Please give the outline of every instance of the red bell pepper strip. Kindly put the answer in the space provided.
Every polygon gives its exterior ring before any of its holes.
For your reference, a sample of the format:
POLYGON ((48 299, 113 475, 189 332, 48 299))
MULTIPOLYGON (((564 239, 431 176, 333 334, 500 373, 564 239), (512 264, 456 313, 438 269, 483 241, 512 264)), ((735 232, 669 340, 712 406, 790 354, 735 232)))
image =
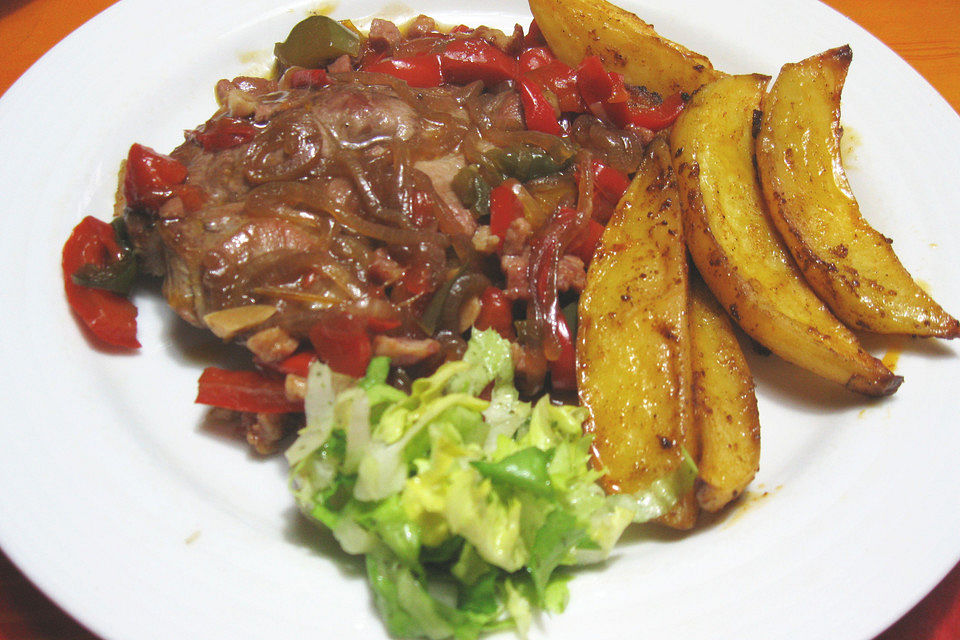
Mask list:
POLYGON ((523 216, 523 209, 517 191, 520 184, 517 180, 510 178, 491 190, 490 197, 490 231, 500 239, 501 248, 507 231, 514 220, 523 216))
POLYGON ((318 359, 317 353, 310 351, 304 351, 295 354, 274 365, 277 370, 285 374, 291 374, 306 377, 308 374, 310 364, 318 359))
POLYGON ((402 58, 386 58, 372 64, 365 66, 363 70, 369 72, 387 74, 405 81, 410 87, 426 88, 439 86, 445 78, 441 73, 441 61, 439 56, 435 54, 423 54, 402 58))
POLYGON ((527 129, 559 136, 563 135, 563 130, 559 123, 554 108, 546 98, 543 92, 537 84, 528 78, 520 78, 517 85, 523 108, 525 121, 527 129))
POLYGON ((202 404, 238 411, 261 413, 284 413, 299 412, 303 410, 303 403, 299 401, 292 401, 287 398, 283 379, 269 378, 255 371, 234 371, 209 366, 203 371, 198 382, 198 392, 195 403, 202 404))
POLYGON ((248 121, 228 116, 209 120, 197 129, 189 133, 188 137, 194 140, 207 151, 219 151, 232 148, 248 142, 257 134, 257 128, 248 121))
MULTIPOLYGON (((594 179, 592 218, 603 224, 607 223, 620 200, 628 188, 630 183, 629 177, 621 171, 595 160, 592 163, 594 179)), ((579 173, 575 173, 576 177, 579 183, 579 173)))
POLYGON ((124 192, 127 206, 157 208, 173 194, 174 187, 185 182, 187 175, 186 167, 172 157, 160 154, 149 148, 139 144, 133 144, 129 151, 125 167, 124 192))
POLYGON ((588 107, 582 98, 578 85, 578 78, 576 70, 561 61, 554 59, 524 74, 524 77, 532 80, 544 90, 549 91, 555 95, 559 104, 560 112, 583 112, 588 107))
POLYGON ((503 291, 490 285, 482 293, 480 297, 481 310, 473 325, 479 330, 493 329, 504 338, 510 340, 515 338, 513 323, 512 303, 506 296, 503 291))
POLYGON ((562 314, 558 316, 557 330, 560 346, 560 353, 558 359, 548 362, 551 376, 551 382, 554 389, 568 391, 573 391, 577 389, 576 368, 576 353, 570 330, 565 318, 562 314))
POLYGON ((590 263, 605 229, 604 225, 592 219, 587 222, 587 227, 576 243, 571 245, 568 249, 568 253, 580 257, 586 266, 590 263))
POLYGON ((549 48, 537 46, 526 49, 518 56, 519 69, 522 74, 537 69, 557 60, 549 48))
POLYGON ((577 84, 582 97, 585 103, 592 104, 605 101, 612 97, 614 90, 614 80, 609 73, 605 70, 599 57, 594 55, 583 59, 577 69, 577 84))
POLYGON ((621 127, 632 125, 641 127, 655 131, 668 127, 675 121, 685 106, 685 102, 681 94, 677 93, 665 98, 658 105, 643 101, 633 96, 622 102, 605 105, 606 110, 613 122, 621 127))
POLYGON ((367 330, 365 322, 359 320, 349 313, 337 313, 325 318, 312 327, 309 333, 309 338, 320 359, 327 363, 332 370, 358 378, 363 376, 372 357, 372 342, 367 330))
POLYGON ((104 266, 112 260, 117 260, 120 252, 113 228, 108 224, 88 215, 76 226, 63 247, 62 258, 62 267, 66 297, 71 308, 96 338, 107 345, 132 349, 141 347, 136 338, 136 323, 137 309, 126 297, 105 290, 81 286, 72 281, 72 277, 83 265, 90 264, 104 266))
POLYGON ((595 160, 593 163, 594 175, 594 182, 596 189, 605 197, 615 202, 620 200, 629 187, 630 183, 629 177, 621 171, 595 160))
POLYGON ((482 39, 476 38, 455 39, 445 47, 440 56, 444 81, 455 84, 465 84, 480 80, 488 87, 503 81, 515 78, 518 74, 518 64, 516 60, 482 39))

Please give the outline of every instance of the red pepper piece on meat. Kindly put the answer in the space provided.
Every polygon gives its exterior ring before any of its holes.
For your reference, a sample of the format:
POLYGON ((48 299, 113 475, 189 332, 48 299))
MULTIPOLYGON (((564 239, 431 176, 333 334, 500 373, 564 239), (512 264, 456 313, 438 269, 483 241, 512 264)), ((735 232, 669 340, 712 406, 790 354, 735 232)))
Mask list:
POLYGON ((642 127, 653 131, 657 131, 672 125, 685 106, 685 101, 680 93, 674 94, 657 103, 651 99, 646 99, 633 92, 626 101, 604 105, 611 119, 617 126, 624 127, 631 125, 642 127))
POLYGON ((400 278, 398 285, 400 296, 408 302, 414 299, 422 299, 426 298, 428 294, 434 291, 439 284, 434 276, 432 269, 426 264, 419 262, 415 262, 406 268, 400 278))
MULTIPOLYGON (((607 223, 617 205, 631 183, 629 177, 621 171, 595 160, 592 164, 594 177, 593 202, 593 210, 592 215, 593 219, 603 224, 607 223)), ((576 176, 579 182, 579 172, 576 176)))
POLYGON ((587 226, 579 240, 568 248, 568 253, 577 256, 583 260, 584 264, 589 264, 596 250, 598 244, 605 228, 603 224, 592 219, 588 221, 587 226))
POLYGON ((232 148, 250 142, 259 130, 249 121, 229 116, 225 116, 208 121, 187 135, 201 145, 205 151, 219 151, 232 148))
POLYGON ((546 98, 540 87, 534 82, 527 78, 521 78, 517 85, 523 108, 527 129, 559 136, 563 135, 563 130, 559 123, 554 107, 546 98))
POLYGON ((515 78, 518 73, 518 64, 516 60, 482 39, 477 38, 455 39, 446 46, 440 56, 444 81, 455 84, 465 84, 480 80, 488 87, 503 81, 515 78))
POLYGON ((535 70, 557 60, 548 47, 531 47, 522 51, 518 58, 519 68, 522 73, 524 73, 535 70))
POLYGON ((366 323, 347 313, 336 313, 328 316, 313 326, 309 333, 309 338, 320 359, 327 363, 332 370, 355 377, 363 377, 372 356, 372 342, 366 328, 366 323))
POLYGON ((303 403, 289 400, 286 395, 284 380, 265 376, 255 371, 234 371, 208 366, 201 375, 198 384, 198 394, 194 402, 236 411, 260 413, 284 413, 299 412, 303 410, 303 403))
POLYGON ((588 104, 592 104, 608 100, 614 93, 614 78, 605 70, 599 57, 594 55, 583 59, 577 69, 577 84, 583 100, 588 104))
POLYGON ((503 291, 493 286, 489 286, 481 293, 480 300, 481 308, 478 316, 474 323, 475 327, 480 330, 491 328, 504 338, 510 340, 515 338, 513 323, 512 303, 506 296, 503 291))
POLYGON ((131 349, 141 347, 136 338, 136 324, 137 308, 126 298, 110 291, 78 285, 71 278, 83 266, 89 264, 104 266, 118 258, 120 251, 113 228, 108 224, 88 215, 76 226, 63 247, 62 258, 62 267, 66 297, 71 308, 96 338, 108 345, 131 349))
POLYGON ((317 353, 311 351, 305 351, 295 354, 278 363, 275 367, 281 372, 285 374, 291 374, 306 377, 308 374, 310 364, 318 359, 317 353))
POLYGON ((606 165, 598 161, 594 161, 593 165, 594 173, 594 182, 596 189, 605 197, 615 202, 620 200, 629 187, 630 183, 629 177, 624 173, 612 167, 606 165))
POLYGON ((440 56, 433 54, 423 54, 402 58, 386 58, 364 67, 364 71, 389 75, 405 81, 410 87, 426 88, 439 86, 445 78, 441 73, 441 63, 440 56))
POLYGON ((523 217, 523 209, 518 194, 519 181, 513 179, 509 179, 492 189, 490 195, 490 231, 500 239, 500 246, 502 246, 507 230, 515 219, 523 217))
POLYGON ((172 194, 180 198, 183 204, 184 210, 189 213, 198 211, 208 199, 208 194, 202 187, 192 184, 185 184, 173 187, 172 194))
POLYGON ((556 97, 561 112, 583 112, 588 107, 581 97, 581 92, 578 85, 578 78, 576 70, 561 61, 554 59, 524 74, 525 78, 532 80, 544 90, 549 91, 556 97))
POLYGON ((133 144, 129 151, 125 167, 124 192, 127 206, 157 208, 173 194, 174 187, 185 182, 188 172, 184 165, 170 156, 162 155, 147 147, 139 144, 133 144))

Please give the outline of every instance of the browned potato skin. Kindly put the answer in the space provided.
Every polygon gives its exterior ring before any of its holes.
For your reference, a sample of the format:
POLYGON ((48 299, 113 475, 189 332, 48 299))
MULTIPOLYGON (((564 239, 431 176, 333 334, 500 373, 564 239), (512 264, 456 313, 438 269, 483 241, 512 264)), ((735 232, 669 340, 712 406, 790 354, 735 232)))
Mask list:
POLYGON ((701 508, 713 512, 718 511, 740 495, 753 479, 759 468, 760 452, 760 424, 753 379, 729 318, 698 275, 694 271, 691 275, 691 326, 694 416, 701 439, 698 481, 696 497, 701 508))
POLYGON ((575 67, 587 56, 598 54, 607 70, 622 73, 628 84, 643 86, 662 95, 669 95, 679 92, 690 93, 719 75, 706 57, 658 35, 652 26, 633 14, 604 0, 529 0, 530 9, 550 48, 560 60, 575 67))
POLYGON ((848 45, 784 66, 769 93, 763 97, 763 121, 755 146, 762 187, 770 215, 810 286, 849 327, 881 333, 952 338, 960 336, 960 324, 917 285, 895 254, 888 239, 873 229, 863 218, 842 166, 840 151, 840 97, 852 55, 848 45))
POLYGON ((699 89, 673 126, 670 139, 680 192, 687 245, 701 275, 728 313, 749 335, 785 359, 857 392, 878 396, 893 393, 903 381, 862 348, 850 330, 837 320, 808 286, 765 212, 753 162, 753 128, 767 76, 725 76, 699 89))
MULTIPOLYGON (((581 401, 590 414, 586 430, 594 434, 594 463, 606 472, 601 481, 608 492, 634 492, 678 469, 684 447, 696 461, 699 445, 692 414, 688 303, 688 269, 677 197, 666 143, 659 139, 654 142, 605 230, 590 266, 579 306, 578 355, 578 385, 581 401)), ((670 516, 668 524, 685 528, 694 525, 698 511, 692 489, 670 516)))

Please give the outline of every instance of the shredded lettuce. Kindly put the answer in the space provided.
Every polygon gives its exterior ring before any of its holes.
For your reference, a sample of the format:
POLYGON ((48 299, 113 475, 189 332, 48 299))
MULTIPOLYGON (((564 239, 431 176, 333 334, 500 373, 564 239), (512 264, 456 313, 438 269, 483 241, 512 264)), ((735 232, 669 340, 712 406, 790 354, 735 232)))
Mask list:
POLYGON ((596 482, 601 474, 590 466, 590 439, 581 432, 586 413, 581 407, 552 404, 547 397, 533 405, 518 399, 509 343, 490 330, 473 333, 463 360, 442 365, 432 376, 414 381, 409 394, 388 386, 389 360, 374 357, 364 378, 343 389, 325 364, 311 364, 305 405, 306 425, 286 454, 291 467, 291 488, 300 511, 329 529, 347 553, 364 555, 374 600, 392 636, 405 637, 473 639, 486 632, 511 627, 524 637, 537 610, 560 612, 567 605, 569 572, 564 567, 604 560, 630 522, 642 522, 664 515, 693 483, 697 470, 690 460, 640 494, 607 496, 596 482), (479 396, 488 390, 490 401, 479 396))

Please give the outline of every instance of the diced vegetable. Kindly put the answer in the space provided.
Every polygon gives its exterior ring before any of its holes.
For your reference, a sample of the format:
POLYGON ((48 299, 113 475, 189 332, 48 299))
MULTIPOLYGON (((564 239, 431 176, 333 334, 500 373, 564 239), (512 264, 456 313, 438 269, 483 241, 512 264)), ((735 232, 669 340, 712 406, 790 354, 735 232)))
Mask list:
MULTIPOLYGON (((605 102, 615 97, 615 86, 616 75, 607 72, 598 56, 586 56, 577 68, 577 86, 585 103, 590 104, 605 102)), ((619 101, 625 98, 625 94, 619 96, 619 101)))
POLYGON ((128 294, 136 279, 138 272, 137 259, 127 245, 129 241, 126 237, 126 229, 121 218, 116 218, 109 224, 112 234, 97 220, 105 250, 106 262, 89 262, 76 269, 71 276, 73 282, 81 286, 105 290, 124 296, 128 294))
POLYGON ((329 77, 324 69, 310 69, 297 67, 293 67, 284 72, 284 74, 279 83, 281 88, 286 87, 294 89, 311 88, 315 88, 326 86, 329 82, 329 77))
POLYGON ((362 377, 372 356, 372 342, 366 327, 366 323, 347 313, 339 313, 330 315, 319 322, 310 330, 310 340, 320 359, 328 364, 334 371, 355 377, 362 377))
POLYGON ((563 134, 563 130, 557 118, 556 112, 552 104, 547 100, 542 89, 534 82, 528 78, 520 78, 517 85, 523 107, 526 125, 528 129, 559 136, 563 134))
POLYGON ((341 55, 358 56, 360 48, 360 37, 356 32, 326 16, 314 15, 303 20, 295 25, 284 42, 276 44, 274 52, 279 61, 286 66, 297 66, 309 68, 323 67, 341 55))
POLYGON ((514 339, 512 304, 501 289, 491 286, 484 290, 480 298, 481 310, 473 326, 479 330, 493 329, 502 337, 508 339, 514 339))
MULTIPOLYGON (((127 255, 132 261, 132 254, 122 252, 116 240, 115 232, 112 226, 88 215, 76 226, 63 247, 62 256, 62 268, 65 292, 69 306, 96 338, 107 345, 133 349, 141 346, 136 337, 136 323, 137 309, 128 299, 104 288, 93 288, 74 281, 74 275, 88 269, 86 265, 93 265, 95 269, 110 269, 110 265, 120 265, 125 258, 120 255, 127 255)), ((124 265, 120 271, 130 268, 124 265)))
POLYGON ((556 99, 561 112, 584 112, 588 106, 582 98, 578 83, 577 71, 562 62, 554 59, 546 62, 525 74, 524 77, 534 82, 543 90, 553 95, 556 99))
POLYGON ((446 46, 440 55, 444 81, 456 84, 466 84, 479 80, 490 86, 516 77, 518 73, 517 61, 484 40, 477 38, 456 39, 446 46))
POLYGON ((518 181, 514 179, 508 179, 493 189, 490 194, 490 231, 501 240, 501 245, 507 231, 514 220, 523 216, 523 210, 516 191, 521 187, 518 181))
POLYGON ((467 165, 457 173, 452 182, 452 188, 464 206, 481 216, 489 214, 489 203, 491 187, 483 177, 477 165, 467 165))
POLYGON ((207 151, 220 151, 244 144, 252 140, 258 130, 253 124, 246 120, 227 116, 210 120, 197 129, 189 133, 187 136, 195 140, 207 151))
POLYGON ((174 193, 175 186, 183 184, 187 177, 187 169, 183 164, 171 157, 158 153, 152 149, 139 144, 133 144, 129 151, 125 168, 124 183, 124 196, 128 207, 142 207, 157 208, 174 193))
POLYGON ((255 371, 235 371, 214 367, 207 367, 202 373, 198 383, 198 394, 194 402, 237 411, 260 413, 286 413, 303 411, 303 403, 294 402, 287 399, 283 380, 267 377, 255 371))
POLYGON ((496 166, 506 176, 515 178, 521 182, 525 182, 549 176, 559 172, 568 166, 575 156, 565 145, 559 144, 552 154, 539 147, 527 144, 489 151, 486 155, 496 166))
POLYGON ((531 47, 523 51, 518 58, 519 67, 521 72, 526 73, 546 65, 556 60, 556 58, 550 50, 546 47, 539 46, 537 47, 531 47))
POLYGON ((576 356, 572 334, 564 316, 558 315, 557 323, 560 348, 559 358, 550 362, 551 383, 556 390, 573 391, 577 390, 576 356))
POLYGON ((287 358, 278 364, 277 367, 280 371, 286 374, 292 374, 304 377, 308 375, 309 366, 319 358, 314 351, 304 351, 295 354, 287 358))
POLYGON ((592 165, 594 177, 593 204, 592 218, 606 225, 615 208, 629 186, 630 182, 629 177, 621 171, 595 160, 592 165))
POLYGON ((568 249, 568 253, 578 256, 585 264, 589 264, 592 259, 604 230, 604 225, 592 219, 588 221, 587 226, 579 240, 568 249))
POLYGON ((631 92, 630 97, 625 101, 606 105, 606 109, 615 124, 622 127, 629 125, 637 126, 656 131, 663 129, 671 125, 683 110, 685 102, 681 94, 677 93, 659 101, 654 97, 642 96, 631 92))
POLYGON ((365 67, 364 71, 387 74, 403 80, 412 87, 419 87, 423 88, 440 86, 444 79, 441 73, 441 61, 439 56, 435 54, 424 54, 420 55, 402 58, 385 58, 365 67))

